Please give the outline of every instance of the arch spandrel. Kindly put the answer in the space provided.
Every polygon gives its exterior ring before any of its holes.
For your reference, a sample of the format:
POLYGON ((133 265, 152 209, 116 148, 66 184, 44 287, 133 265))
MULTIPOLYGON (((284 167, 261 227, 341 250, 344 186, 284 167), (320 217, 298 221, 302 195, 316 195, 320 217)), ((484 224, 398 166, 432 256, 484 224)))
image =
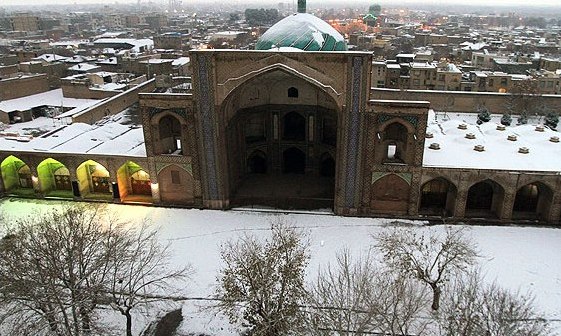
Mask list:
MULTIPOLYGON (((217 83, 217 93, 215 96, 215 101, 216 105, 221 105, 239 88, 251 80, 275 71, 281 71, 301 79, 316 87, 330 96, 335 101, 338 108, 341 108, 345 102, 346 97, 344 93, 344 89, 341 85, 337 85, 335 80, 330 78, 318 71, 302 64, 296 61, 291 62, 285 62, 288 64, 278 63, 269 65, 265 65, 255 62, 243 68, 233 72, 230 78, 221 83, 217 83), (294 62, 297 64, 292 64, 294 62)), ((346 81, 340 80, 341 84, 346 81)))

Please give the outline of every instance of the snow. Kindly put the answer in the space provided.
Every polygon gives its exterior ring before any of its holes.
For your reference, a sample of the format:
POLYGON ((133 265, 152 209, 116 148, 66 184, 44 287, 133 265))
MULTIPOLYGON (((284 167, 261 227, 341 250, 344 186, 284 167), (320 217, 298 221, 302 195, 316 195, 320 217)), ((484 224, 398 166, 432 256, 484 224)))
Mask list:
MULTIPOLYGON (((179 266, 191 263, 195 270, 191 280, 175 295, 206 298, 213 295, 217 272, 221 266, 219 254, 221 244, 245 234, 252 234, 262 239, 270 235, 270 221, 279 217, 309 235, 311 258, 307 273, 309 281, 316 275, 319 267, 333 260, 336 252, 346 247, 355 255, 369 250, 373 244, 372 235, 395 226, 394 220, 382 219, 341 217, 325 214, 292 214, 238 211, 223 211, 176 209, 110 204, 108 208, 133 224, 147 218, 154 228, 158 228, 160 240, 171 243, 172 255, 172 265, 179 266)), ((561 230, 552 228, 505 226, 467 226, 467 233, 478 246, 481 257, 478 263, 488 282, 496 279, 501 286, 523 292, 532 291, 536 297, 535 305, 544 313, 546 318, 559 320, 561 316, 561 264, 558 259, 561 254, 561 230)), ((198 311, 199 305, 206 306, 200 301, 184 301, 183 308, 185 319, 181 327, 184 334, 197 333, 220 336, 233 335, 235 331, 225 318, 210 311, 198 311)), ((62 204, 74 204, 37 200, 2 199, 0 203, 0 212, 12 218, 23 217, 38 211, 46 211, 62 204)), ((441 232, 445 230, 445 225, 424 226, 422 222, 409 222, 411 228, 421 233, 430 231, 441 232)), ((553 326, 561 332, 561 322, 552 321, 553 326)), ((148 320, 137 316, 136 323, 144 323, 148 320)), ((111 322, 123 324, 118 315, 111 322)), ((136 325, 137 333, 142 328, 136 325)))
POLYGON ((123 112, 107 118, 95 125, 90 125, 82 123, 75 123, 68 125, 64 125, 47 118, 40 118, 36 123, 25 123, 12 125, 6 132, 17 133, 21 136, 27 134, 26 130, 42 129, 47 131, 56 129, 58 131, 33 138, 28 142, 22 142, 10 140, 14 137, 0 137, 0 148, 4 151, 13 151, 61 153, 80 154, 113 155, 120 155, 138 157, 147 157, 142 127, 120 124, 125 121, 123 112))
POLYGON ((99 100, 89 99, 68 98, 63 96, 62 89, 57 89, 24 97, 8 100, 0 101, 0 112, 26 111, 36 107, 44 106, 61 107, 77 107, 83 104, 88 104, 100 101, 99 100))
POLYGON ((423 160, 423 167, 469 168, 478 169, 493 169, 518 171, 561 172, 561 143, 555 143, 548 140, 554 136, 561 138, 561 134, 546 127, 542 133, 535 130, 538 123, 522 125, 516 125, 516 117, 513 116, 513 126, 507 126, 505 131, 501 131, 496 129, 500 122, 500 115, 495 115, 491 121, 480 125, 475 124, 476 114, 458 113, 435 113, 431 111, 428 117, 427 133, 432 133, 435 137, 425 139, 425 148, 423 160), (474 145, 482 145, 486 148, 484 152, 474 151, 474 145), (428 149, 431 143, 437 143, 441 146, 439 150, 428 149), (530 150, 528 154, 517 153, 520 147, 526 147, 530 150), (517 135, 517 141, 507 140, 508 135, 517 135), (466 130, 458 129, 458 125, 462 123, 468 125, 466 130), (469 133, 475 134, 476 139, 470 139, 464 137, 469 133))

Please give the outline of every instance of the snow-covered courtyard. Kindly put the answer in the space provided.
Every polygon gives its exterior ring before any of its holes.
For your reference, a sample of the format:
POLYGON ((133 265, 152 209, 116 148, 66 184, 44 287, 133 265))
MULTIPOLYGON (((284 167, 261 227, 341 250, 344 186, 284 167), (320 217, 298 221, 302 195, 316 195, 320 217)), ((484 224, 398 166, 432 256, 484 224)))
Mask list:
MULTIPOLYGON (((221 243, 249 232, 261 238, 270 234, 271 220, 279 216, 309 235, 311 258, 308 273, 310 278, 315 276, 319 267, 334 259, 335 253, 345 247, 357 254, 368 250, 373 243, 372 235, 396 225, 392 219, 382 219, 339 217, 326 213, 287 214, 238 210, 222 211, 178 209, 124 205, 109 205, 110 210, 117 212, 121 218, 138 224, 146 217, 158 231, 161 239, 171 243, 173 255, 172 263, 176 265, 192 264, 195 271, 191 279, 177 295, 200 298, 211 297, 214 291, 216 276, 221 263, 219 253, 221 243)), ((552 325, 559 333, 561 325, 561 229, 511 226, 469 226, 467 232, 477 245, 482 256, 479 263, 488 281, 496 280, 500 285, 523 293, 530 291, 535 294, 537 307, 544 312, 544 316, 552 321, 552 325)), ((186 301, 183 305, 184 319, 181 329, 182 334, 229 335, 235 334, 235 330, 229 326, 225 318, 217 316, 211 311, 196 312, 199 301, 186 301)), ((36 214, 64 204, 63 202, 6 198, 0 201, 0 213, 10 218, 17 218, 36 214)), ((444 230, 445 225, 424 226, 422 221, 410 225, 416 230, 444 230)), ((139 332, 148 320, 138 317, 135 329, 139 332)), ((115 324, 120 316, 115 316, 115 324)))

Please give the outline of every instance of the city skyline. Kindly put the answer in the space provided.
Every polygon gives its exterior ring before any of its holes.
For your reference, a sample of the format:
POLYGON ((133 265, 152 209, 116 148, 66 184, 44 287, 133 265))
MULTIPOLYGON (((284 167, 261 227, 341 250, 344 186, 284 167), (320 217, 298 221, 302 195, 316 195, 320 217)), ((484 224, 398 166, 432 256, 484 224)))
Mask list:
MULTIPOLYGON (((390 5, 393 7, 400 5, 408 6, 415 5, 427 5, 458 6, 475 7, 479 6, 486 7, 502 7, 513 6, 536 7, 542 6, 551 7, 560 7, 558 0, 540 0, 529 2, 522 0, 496 0, 491 4, 485 0, 473 0, 468 3, 458 0, 408 0, 402 1, 398 4, 387 0, 375 1, 356 0, 345 2, 345 6, 366 6, 370 4, 378 3, 382 5, 390 5)), ((0 8, 4 7, 19 6, 28 6, 39 7, 53 5, 81 5, 104 4, 131 4, 138 3, 138 0, 52 0, 38 4, 36 0, 4 0, 0 8)), ((247 2, 238 0, 234 0, 230 5, 246 5, 247 7, 264 6, 269 6, 277 4, 281 2, 289 3, 295 1, 282 1, 268 0, 247 2)), ((308 1, 309 8, 342 5, 339 1, 330 0, 326 1, 308 1)), ((217 1, 193 0, 183 1, 185 6, 205 4, 211 5, 224 3, 217 1)), ((139 0, 144 3, 166 4, 168 0, 139 0)))

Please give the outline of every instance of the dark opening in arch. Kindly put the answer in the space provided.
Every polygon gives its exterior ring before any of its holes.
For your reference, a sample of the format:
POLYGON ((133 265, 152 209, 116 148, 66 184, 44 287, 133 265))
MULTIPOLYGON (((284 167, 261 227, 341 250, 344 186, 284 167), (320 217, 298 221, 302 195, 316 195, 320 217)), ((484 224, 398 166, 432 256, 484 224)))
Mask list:
POLYGON ((533 212, 533 213, 537 211, 539 195, 539 188, 537 184, 532 183, 524 186, 518 190, 516 195, 514 204, 513 211, 520 212, 533 212))
POLYGON ((181 124, 178 119, 170 115, 168 115, 161 118, 158 125, 159 131, 161 151, 162 154, 180 154, 182 149, 181 136, 181 124))
POLYGON ((283 117, 283 140, 290 140, 301 141, 305 140, 306 132, 306 122, 304 117, 300 114, 296 112, 290 112, 283 117))
POLYGON ((466 206, 466 210, 482 210, 489 211, 492 209, 494 192, 493 187, 489 181, 485 181, 474 184, 470 189, 469 188, 466 206))
POLYGON ((263 152, 259 151, 253 153, 252 154, 248 159, 247 166, 248 164, 248 173, 255 174, 263 174, 267 173, 267 160, 266 156, 263 152))
POLYGON ((441 215, 451 215, 453 211, 453 206, 455 199, 456 190, 453 184, 443 178, 437 178, 427 182, 422 186, 421 191, 420 212, 424 214, 441 215))
POLYGON ((514 203, 512 217, 515 219, 537 219, 545 221, 548 221, 551 209, 553 198, 553 192, 551 188, 540 182, 534 182, 521 187, 517 192, 514 203))
POLYGON ((320 164, 320 174, 321 176, 330 177, 334 177, 335 175, 335 162, 333 158, 329 155, 326 155, 322 160, 320 164))
POLYGON ((288 90, 288 97, 291 98, 298 98, 299 94, 298 89, 294 87, 290 87, 288 90))
POLYGON ((288 149, 283 152, 283 173, 292 174, 305 174, 305 168, 306 160, 305 153, 297 148, 293 147, 288 149))

